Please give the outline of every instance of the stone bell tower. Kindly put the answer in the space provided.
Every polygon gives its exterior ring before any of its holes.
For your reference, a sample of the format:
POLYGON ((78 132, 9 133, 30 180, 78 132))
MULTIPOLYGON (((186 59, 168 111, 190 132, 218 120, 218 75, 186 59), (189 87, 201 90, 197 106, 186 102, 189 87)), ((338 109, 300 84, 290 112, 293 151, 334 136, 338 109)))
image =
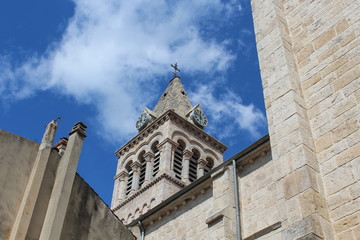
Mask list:
POLYGON ((153 110, 145 107, 135 125, 139 132, 136 136, 114 153, 118 158, 118 163, 112 200, 112 208, 116 215, 126 224, 130 223, 149 210, 205 174, 212 168, 223 162, 223 152, 228 148, 203 130, 208 121, 199 104, 193 107, 176 72, 153 110))

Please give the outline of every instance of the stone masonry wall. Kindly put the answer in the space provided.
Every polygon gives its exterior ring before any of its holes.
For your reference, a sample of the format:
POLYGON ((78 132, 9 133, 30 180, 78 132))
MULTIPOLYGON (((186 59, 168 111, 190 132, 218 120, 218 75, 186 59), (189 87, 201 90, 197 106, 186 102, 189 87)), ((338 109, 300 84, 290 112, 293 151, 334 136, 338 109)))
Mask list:
POLYGON ((11 229, 16 217, 17 212, 21 202, 24 191, 32 169, 39 145, 38 143, 25 139, 2 130, 0 130, 0 184, 1 188, 0 201, 0 239, 6 239, 10 236, 11 229))
POLYGON ((204 183, 196 189, 190 191, 154 214, 143 222, 145 229, 145 238, 150 240, 171 239, 178 240, 182 239, 193 240, 202 239, 206 240, 225 239, 236 239, 235 208, 232 168, 227 166, 212 174, 211 184, 204 183))
POLYGON ((114 210, 114 212, 124 224, 128 224, 141 215, 146 213, 150 209, 159 204, 165 199, 169 197, 174 194, 181 189, 178 185, 165 178, 161 178, 159 181, 155 179, 149 183, 149 186, 146 185, 142 187, 147 190, 143 191, 140 189, 141 193, 123 206, 121 208, 114 210))
MULTIPOLYGON (((28 184, 30 175, 33 171, 35 159, 37 157, 40 144, 4 131, 0 129, 0 185, 2 188, 0 196, 0 239, 9 239, 11 233, 14 229, 14 223, 22 202, 25 190, 28 184)), ((72 192, 69 205, 63 207, 67 210, 65 222, 64 226, 55 226, 62 229, 62 239, 136 239, 133 235, 120 221, 93 190, 76 174, 74 183, 71 190, 72 192)), ((44 172, 44 181, 41 182, 39 193, 34 204, 34 209, 29 223, 29 227, 24 231, 24 239, 39 239, 40 233, 45 229, 44 224, 44 219, 49 209, 49 201, 54 190, 54 180, 57 174, 58 164, 61 160, 60 155, 52 148, 44 172)))
POLYGON ((324 182, 326 196, 333 228, 337 239, 357 239, 360 235, 360 117, 360 41, 359 37, 360 31, 359 1, 318 1, 310 4, 286 2, 284 6, 286 10, 290 34, 292 39, 294 52, 297 62, 301 85, 307 106, 307 111, 321 173, 324 182), (303 18, 304 11, 307 17, 303 18))
POLYGON ((253 0, 252 4, 258 51, 272 148, 274 161, 278 162, 281 171, 278 182, 283 186, 283 193, 278 193, 285 209, 284 227, 291 230, 293 239, 309 236, 327 239, 358 239, 360 228, 360 117, 359 101, 360 97, 360 78, 359 1, 355 0, 324 1, 316 0, 253 0))
POLYGON ((61 239, 67 240, 70 239, 111 239, 132 240, 136 239, 132 233, 126 228, 109 208, 87 183, 77 174, 75 178, 63 228, 62 227, 61 239))
MULTIPOLYGON (((277 210, 282 207, 278 205, 277 192, 281 186, 277 185, 276 177, 279 170, 271 159, 271 153, 269 150, 265 156, 257 159, 251 164, 247 166, 242 170, 240 172, 238 176, 239 185, 241 228, 242 232, 242 236, 244 239, 261 231, 268 227, 281 221, 280 212, 277 210)), ((274 233, 269 233, 268 236, 274 235, 274 233)))

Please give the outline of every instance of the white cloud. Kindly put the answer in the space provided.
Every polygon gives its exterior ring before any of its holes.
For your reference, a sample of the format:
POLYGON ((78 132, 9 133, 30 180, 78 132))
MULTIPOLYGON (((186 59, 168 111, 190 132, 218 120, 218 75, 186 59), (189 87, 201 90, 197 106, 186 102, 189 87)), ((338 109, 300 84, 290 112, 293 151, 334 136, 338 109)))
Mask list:
MULTIPOLYGON (((134 123, 141 109, 152 100, 150 94, 157 89, 147 89, 148 94, 144 93, 143 86, 152 86, 169 71, 169 64, 178 58, 183 70, 189 73, 206 72, 225 72, 234 57, 223 42, 217 42, 211 36, 211 29, 221 27, 239 8, 235 1, 224 2, 220 0, 184 0, 180 1, 158 0, 154 1, 146 0, 121 1, 117 0, 74 0, 76 6, 74 15, 70 20, 63 36, 58 42, 51 44, 46 53, 40 56, 35 55, 20 66, 13 66, 9 57, 0 56, 0 94, 3 100, 10 99, 20 99, 29 97, 38 91, 55 88, 65 95, 70 95, 80 102, 94 105, 98 113, 97 119, 108 136, 127 139, 135 132, 134 123)), ((239 114, 237 119, 239 128, 247 128, 251 133, 256 134, 256 123, 262 116, 252 105, 246 106, 236 102, 233 96, 219 101, 211 95, 206 95, 209 101, 219 102, 213 116, 216 120, 221 113, 229 114, 227 109, 221 109, 231 102, 235 104, 231 108, 239 114)))
POLYGON ((215 93, 215 89, 220 89, 220 85, 209 84, 211 85, 203 85, 197 88, 196 92, 191 92, 190 94, 193 101, 201 104, 209 118, 210 123, 207 130, 211 133, 216 135, 221 139, 236 136, 239 132, 245 132, 249 134, 251 138, 255 139, 261 137, 266 126, 266 119, 264 114, 256 107, 252 104, 243 104, 240 96, 226 88, 222 87, 225 90, 219 94, 219 92, 215 93))

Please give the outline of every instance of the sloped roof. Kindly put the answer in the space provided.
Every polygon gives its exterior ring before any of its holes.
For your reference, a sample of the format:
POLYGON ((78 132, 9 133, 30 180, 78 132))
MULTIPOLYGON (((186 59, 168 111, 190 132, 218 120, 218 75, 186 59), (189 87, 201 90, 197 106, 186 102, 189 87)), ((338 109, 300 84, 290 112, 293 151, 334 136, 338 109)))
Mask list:
POLYGON ((174 111, 179 115, 185 118, 186 118, 186 115, 192 107, 192 105, 188 97, 179 77, 175 76, 170 82, 168 86, 156 105, 153 111, 159 116, 164 113, 168 110, 172 109, 174 111))

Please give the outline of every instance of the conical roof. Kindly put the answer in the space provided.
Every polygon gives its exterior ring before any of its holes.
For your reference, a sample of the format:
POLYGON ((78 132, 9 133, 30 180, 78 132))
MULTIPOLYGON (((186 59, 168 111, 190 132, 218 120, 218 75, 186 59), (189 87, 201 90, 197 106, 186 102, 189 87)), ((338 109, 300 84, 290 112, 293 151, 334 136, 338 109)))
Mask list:
POLYGON ((192 106, 179 77, 175 76, 170 82, 168 86, 156 105, 153 111, 155 112, 157 116, 159 116, 165 112, 171 109, 181 116, 185 118, 186 118, 186 114, 191 110, 192 106))

